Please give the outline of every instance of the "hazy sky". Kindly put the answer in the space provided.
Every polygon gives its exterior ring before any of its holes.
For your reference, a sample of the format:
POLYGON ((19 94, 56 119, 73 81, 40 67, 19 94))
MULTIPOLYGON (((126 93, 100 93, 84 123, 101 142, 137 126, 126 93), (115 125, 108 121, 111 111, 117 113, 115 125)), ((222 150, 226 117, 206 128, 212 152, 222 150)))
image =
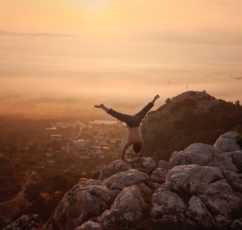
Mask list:
POLYGON ((2 97, 11 96, 23 96, 39 98, 60 98, 64 99, 89 98, 99 101, 106 101, 112 105, 116 102, 125 99, 129 103, 148 99, 156 93, 160 93, 163 100, 186 90, 205 90, 218 97, 233 101, 237 99, 242 100, 242 0, 97 0, 0 0, 0 93, 2 97))

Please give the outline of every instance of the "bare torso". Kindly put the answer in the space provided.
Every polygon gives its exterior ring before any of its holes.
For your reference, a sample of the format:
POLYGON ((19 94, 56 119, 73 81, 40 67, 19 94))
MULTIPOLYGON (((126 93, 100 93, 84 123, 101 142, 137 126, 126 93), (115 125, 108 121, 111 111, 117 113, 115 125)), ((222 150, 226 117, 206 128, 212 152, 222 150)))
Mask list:
POLYGON ((131 144, 135 143, 139 143, 143 142, 142 135, 141 135, 139 127, 129 127, 128 132, 128 142, 131 144))

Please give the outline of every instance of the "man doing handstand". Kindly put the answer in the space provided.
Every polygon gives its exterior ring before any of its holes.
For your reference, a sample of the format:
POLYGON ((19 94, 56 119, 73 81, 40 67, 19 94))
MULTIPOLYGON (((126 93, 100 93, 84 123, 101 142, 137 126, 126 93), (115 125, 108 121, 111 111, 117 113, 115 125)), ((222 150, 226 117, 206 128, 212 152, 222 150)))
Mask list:
POLYGON ((118 112, 110 108, 107 108, 104 104, 96 105, 93 107, 102 109, 105 111, 110 115, 125 123, 128 127, 128 138, 126 143, 122 151, 122 157, 123 161, 125 158, 125 154, 130 145, 133 145, 133 151, 137 154, 142 155, 143 147, 143 140, 141 134, 139 130, 139 127, 143 119, 147 113, 153 107, 155 102, 160 96, 156 95, 151 102, 148 103, 141 111, 134 115, 129 115, 118 112))

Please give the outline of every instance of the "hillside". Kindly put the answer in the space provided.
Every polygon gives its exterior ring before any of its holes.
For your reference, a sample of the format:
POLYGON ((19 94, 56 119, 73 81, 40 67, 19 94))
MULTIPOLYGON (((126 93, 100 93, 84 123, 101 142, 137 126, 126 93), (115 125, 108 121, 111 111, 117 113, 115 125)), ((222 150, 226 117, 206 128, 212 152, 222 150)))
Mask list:
POLYGON ((167 229, 226 229, 237 230, 242 229, 242 150, 237 141, 238 133, 234 132, 228 132, 218 138, 214 145, 194 143, 182 151, 174 152, 168 162, 162 160, 156 162, 150 158, 133 159, 126 162, 117 160, 105 167, 100 173, 98 180, 88 179, 83 179, 65 194, 47 223, 41 228, 45 230, 95 230, 108 230, 112 229, 119 230, 136 230, 141 229, 146 230, 167 229))
POLYGON ((223 133, 235 128, 237 126, 242 124, 242 107, 237 103, 235 104, 214 98, 205 92, 189 91, 167 100, 166 103, 155 111, 150 112, 143 122, 141 129, 145 143, 145 152, 150 155, 155 159, 159 159, 168 160, 173 151, 180 150, 193 143, 200 142, 211 144, 215 141, 217 137, 223 133))

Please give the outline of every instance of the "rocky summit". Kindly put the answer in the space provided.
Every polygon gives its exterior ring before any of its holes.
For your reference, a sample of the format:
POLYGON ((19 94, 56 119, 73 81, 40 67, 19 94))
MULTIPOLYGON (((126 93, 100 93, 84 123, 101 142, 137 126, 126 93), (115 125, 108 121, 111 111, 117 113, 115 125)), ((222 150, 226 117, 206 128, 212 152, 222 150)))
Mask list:
POLYGON ((118 159, 105 167, 99 174, 99 179, 81 179, 79 183, 66 193, 47 223, 43 226, 42 230, 132 230, 185 229, 226 229, 237 230, 242 229, 242 150, 237 140, 238 132, 228 132, 218 138, 214 145, 195 143, 180 151, 174 151, 168 162, 161 159, 158 163, 149 157, 137 158, 124 162, 118 159))
POLYGON ((165 104, 163 105, 155 111, 150 112, 143 121, 141 129, 145 143, 145 153, 157 160, 169 160, 170 157, 173 151, 177 150, 181 150, 193 143, 200 142, 210 144, 214 143, 214 142, 218 136, 234 128, 238 125, 242 125, 242 107, 237 101, 235 104, 213 97, 205 92, 193 91, 188 91, 169 99, 167 99, 165 104))

